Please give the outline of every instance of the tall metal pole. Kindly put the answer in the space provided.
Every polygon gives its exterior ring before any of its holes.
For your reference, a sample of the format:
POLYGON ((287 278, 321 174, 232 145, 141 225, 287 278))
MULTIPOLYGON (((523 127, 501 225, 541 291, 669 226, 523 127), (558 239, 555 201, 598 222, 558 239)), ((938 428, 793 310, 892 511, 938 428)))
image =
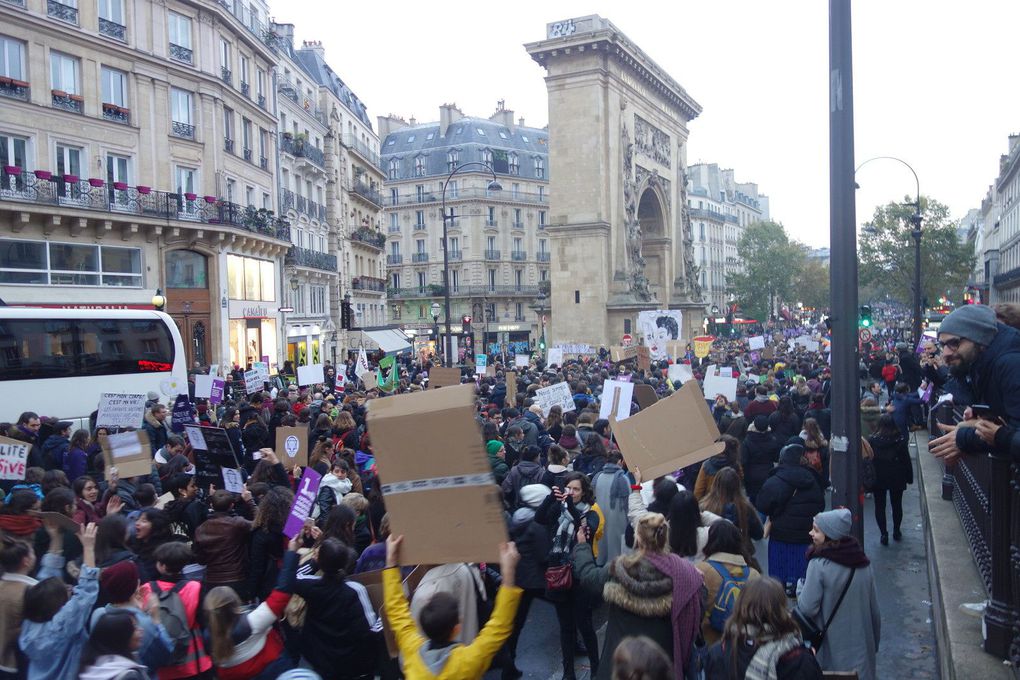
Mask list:
POLYGON ((913 346, 917 346, 921 339, 921 329, 923 312, 921 278, 921 240, 922 234, 921 227, 920 200, 918 195, 915 215, 911 216, 912 230, 911 234, 915 241, 914 292, 913 304, 914 308, 913 329, 913 346))
POLYGON ((830 280, 832 320, 832 400, 831 472, 834 489, 832 507, 845 507, 851 510, 853 518, 853 534, 863 541, 863 529, 859 474, 860 440, 857 331, 858 285, 854 184, 854 132, 852 62, 851 0, 829 0, 829 58, 830 136, 830 239, 831 253, 830 280))

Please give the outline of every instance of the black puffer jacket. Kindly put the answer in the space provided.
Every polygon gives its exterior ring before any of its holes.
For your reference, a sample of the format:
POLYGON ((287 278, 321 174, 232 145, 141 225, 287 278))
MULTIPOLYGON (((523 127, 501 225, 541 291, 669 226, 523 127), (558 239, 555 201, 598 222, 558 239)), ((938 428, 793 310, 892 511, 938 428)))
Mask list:
POLYGON ((756 507, 772 520, 770 538, 789 543, 802 544, 812 543, 809 534, 812 527, 814 516, 825 509, 825 498, 820 479, 812 469, 798 464, 804 449, 797 445, 788 445, 780 452, 780 465, 772 471, 757 495, 756 507))
POLYGON ((741 453, 745 487, 749 497, 755 498, 778 460, 781 445, 770 432, 760 433, 749 430, 743 442, 741 453))
POLYGON ((514 514, 510 522, 509 533, 510 539, 514 541, 520 556, 515 577, 516 585, 524 589, 545 590, 545 574, 552 546, 553 526, 540 524, 534 521, 535 511, 529 508, 520 508, 514 514))
POLYGON ((907 484, 913 484, 913 466, 909 455, 907 441, 903 436, 890 437, 883 435, 877 434, 867 439, 874 452, 874 464, 876 481, 874 489, 904 490, 907 484))

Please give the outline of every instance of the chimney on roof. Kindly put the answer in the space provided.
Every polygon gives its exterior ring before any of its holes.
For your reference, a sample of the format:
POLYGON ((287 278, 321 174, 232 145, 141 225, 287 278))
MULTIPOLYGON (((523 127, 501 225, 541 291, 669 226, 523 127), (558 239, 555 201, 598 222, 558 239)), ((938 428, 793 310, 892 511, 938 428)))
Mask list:
POLYGON ((447 130, 451 124, 463 118, 463 114, 454 103, 440 105, 440 122, 439 133, 440 137, 445 137, 447 130))
POLYGON ((309 50, 315 53, 320 59, 325 60, 324 53, 324 48, 321 41, 313 41, 305 40, 302 45, 302 50, 309 50))
POLYGON ((378 116, 377 121, 378 133, 380 142, 383 142, 388 135, 393 132, 402 128, 407 127, 408 123, 402 118, 393 114, 385 116, 378 116))
POLYGON ((518 122, 517 123, 518 127, 525 127, 525 120, 523 116, 518 118, 518 122))
POLYGON ((272 26, 272 30, 288 45, 293 49, 294 39, 294 24, 287 23, 281 24, 274 24, 272 26))
POLYGON ((514 112, 506 108, 505 101, 501 99, 497 101, 497 106, 496 110, 489 120, 507 127, 512 133, 515 129, 514 120, 514 112))

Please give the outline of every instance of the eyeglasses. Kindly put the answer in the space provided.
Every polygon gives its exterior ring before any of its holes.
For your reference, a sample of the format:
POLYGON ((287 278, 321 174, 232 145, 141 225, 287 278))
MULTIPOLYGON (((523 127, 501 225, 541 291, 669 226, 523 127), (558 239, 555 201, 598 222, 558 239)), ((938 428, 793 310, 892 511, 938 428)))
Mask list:
POLYGON ((941 348, 948 348, 954 351, 956 351, 964 340, 964 338, 954 338, 944 341, 939 341, 937 345, 941 348))

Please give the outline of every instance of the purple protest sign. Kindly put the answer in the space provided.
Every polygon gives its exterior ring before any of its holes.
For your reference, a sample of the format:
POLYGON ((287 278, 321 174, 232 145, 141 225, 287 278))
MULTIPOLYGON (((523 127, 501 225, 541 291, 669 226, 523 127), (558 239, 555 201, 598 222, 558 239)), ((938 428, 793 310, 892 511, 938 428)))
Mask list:
POLYGON ((211 404, 217 404, 222 402, 225 388, 225 380, 217 378, 213 378, 209 400, 211 404))
POLYGON ((760 353, 756 351, 752 351, 749 355, 751 361, 756 364, 761 361, 760 353))
POLYGON ((176 399, 173 405, 171 415, 171 428, 174 433, 183 433, 185 424, 194 424, 195 420, 192 411, 192 406, 187 394, 180 394, 176 399))
POLYGON ((930 403, 933 391, 933 384, 928 384, 926 388, 922 393, 921 398, 924 403, 930 403))
POLYGON ((303 472, 289 515, 282 532, 289 538, 293 538, 301 529, 306 518, 310 516, 318 491, 322 476, 312 468, 306 467, 303 472))

